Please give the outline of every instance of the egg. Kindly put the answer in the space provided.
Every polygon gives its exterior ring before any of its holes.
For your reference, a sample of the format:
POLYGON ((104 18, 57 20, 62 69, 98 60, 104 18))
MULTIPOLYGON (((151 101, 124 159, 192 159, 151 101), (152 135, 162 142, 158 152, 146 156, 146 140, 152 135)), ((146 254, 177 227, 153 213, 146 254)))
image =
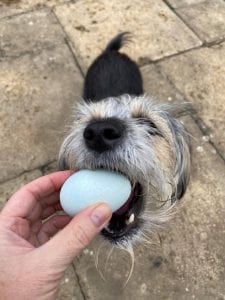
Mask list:
POLYGON ((95 170, 81 170, 72 175, 66 180, 61 189, 60 194, 60 202, 63 209, 68 215, 73 216, 92 204, 99 202, 104 202, 109 205, 113 212, 120 208, 128 199, 131 193, 131 183, 128 178, 123 175, 119 173, 105 170, 101 169, 95 170))

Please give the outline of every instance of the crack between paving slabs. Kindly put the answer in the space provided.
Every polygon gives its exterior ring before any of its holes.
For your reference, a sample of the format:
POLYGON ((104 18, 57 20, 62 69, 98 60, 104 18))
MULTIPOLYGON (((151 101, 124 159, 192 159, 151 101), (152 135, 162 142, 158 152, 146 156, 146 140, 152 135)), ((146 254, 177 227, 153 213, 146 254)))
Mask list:
MULTIPOLYGON (((211 128, 209 127, 208 127, 200 117, 196 114, 195 113, 196 117, 194 115, 190 115, 191 118, 198 127, 202 133, 202 134, 207 135, 208 135, 208 131, 207 128, 211 128), (205 127, 206 129, 204 129, 205 127)), ((217 155, 225 162, 225 157, 218 147, 217 147, 212 140, 209 140, 208 142, 215 150, 217 155)))
POLYGON ((29 10, 18 13, 13 14, 11 15, 0 17, 0 22, 3 20, 9 20, 14 18, 15 17, 23 15, 34 12, 35 11, 36 11, 38 10, 34 8, 34 9, 29 10))
MULTIPOLYGON (((27 55, 36 56, 40 55, 44 50, 50 51, 50 50, 52 51, 56 49, 57 49, 58 46, 64 45, 64 42, 58 42, 54 45, 50 45, 50 46, 43 47, 35 51, 36 50, 30 50, 21 52, 19 55, 15 55, 9 56, 2 54, 4 55, 0 55, 0 62, 8 61, 12 61, 23 57, 27 55)), ((5 50, 1 51, 4 52, 4 51, 5 50)))
MULTIPOLYGON (((213 48, 211 47, 219 45, 224 42, 225 42, 225 36, 223 39, 219 40, 215 40, 214 42, 210 43, 205 43, 199 46, 194 47, 189 49, 186 49, 182 51, 166 56, 164 56, 160 58, 156 59, 153 61, 145 63, 142 65, 140 66, 142 67, 153 64, 156 64, 165 60, 185 54, 196 50, 196 51, 202 48, 202 49, 207 48, 213 48)), ((167 80, 170 82, 172 82, 169 79, 167 80)), ((161 73, 162 75, 162 72, 161 73)))
POLYGON ((198 38, 201 43, 203 43, 203 42, 199 36, 193 28, 191 28, 191 26, 185 21, 187 20, 184 20, 177 10, 173 8, 167 0, 163 0, 164 2, 177 17, 183 22, 190 31, 194 33, 194 35, 198 38))
MULTIPOLYGON (((225 41, 225 37, 219 37, 217 38, 213 41, 209 42, 201 40, 201 39, 196 31, 187 23, 177 11, 178 9, 188 7, 186 6, 182 6, 178 8, 177 9, 172 7, 168 0, 163 0, 165 4, 169 7, 180 20, 193 32, 202 43, 202 46, 210 47, 211 46, 219 44, 225 41)), ((194 7, 192 6, 198 5, 198 3, 196 4, 188 5, 194 7)), ((205 2, 207 1, 202 1, 201 4, 205 2)), ((194 49, 196 48, 191 48, 194 49)))
POLYGON ((203 45, 204 46, 209 48, 214 46, 219 45, 225 41, 225 37, 220 37, 222 38, 218 38, 213 41, 209 42, 204 42, 203 45))
MULTIPOLYGON (((208 134, 207 131, 208 130, 205 130, 201 124, 203 124, 205 128, 209 128, 208 127, 202 119, 198 116, 198 112, 196 111, 195 118, 193 114, 188 114, 199 129, 202 134, 204 135, 208 134)), ((175 90, 176 91, 182 96, 185 101, 185 98, 187 102, 191 104, 191 108, 192 106, 192 104, 187 97, 186 98, 180 90, 171 80, 169 76, 162 71, 159 65, 155 64, 157 70, 171 85, 175 90)), ((215 144, 210 140, 209 139, 209 144, 213 147, 220 158, 225 162, 225 158, 224 156, 215 144)), ((195 112, 194 108, 193 109, 195 112)))
POLYGON ((72 267, 74 271, 78 286, 79 286, 81 295, 82 295, 83 299, 83 300, 87 300, 88 298, 85 293, 85 291, 83 287, 81 282, 80 277, 77 272, 76 267, 74 261, 72 264, 72 267))
POLYGON ((3 184, 7 182, 15 179, 27 173, 34 172, 32 171, 38 170, 43 174, 44 174, 43 171, 44 168, 57 161, 55 160, 51 160, 53 161, 50 161, 45 164, 31 169, 25 170, 18 174, 12 177, 7 178, 2 181, 0 181, 0 184, 3 184))
POLYGON ((52 9, 52 13, 53 13, 63 32, 65 37, 64 40, 69 50, 70 51, 75 63, 81 74, 84 79, 85 76, 84 71, 82 69, 81 65, 80 65, 78 60, 76 56, 76 53, 74 53, 73 49, 73 47, 76 52, 75 46, 75 44, 72 48, 72 42, 71 42, 69 37, 63 26, 60 21, 60 20, 56 14, 54 10, 55 9, 52 9))
POLYGON ((184 4, 176 8, 171 5, 168 1, 169 0, 162 0, 173 10, 184 8, 192 6, 196 6, 202 3, 203 3, 207 2, 207 0, 201 0, 203 1, 199 3, 185 4, 184 4))
MULTIPOLYGON (((5 19, 5 20, 14 18, 15 17, 23 15, 34 12, 42 10, 47 9, 51 11, 51 8, 52 8, 64 5, 65 4, 60 4, 62 5, 54 5, 51 7, 45 5, 44 5, 40 7, 38 7, 34 6, 33 8, 29 9, 27 9, 27 10, 12 14, 13 15, 8 15, 0 17, 0 22, 5 19)), ((75 0, 70 0, 70 3, 74 3, 77 1, 75 0)), ((22 11, 22 8, 21 9, 22 11)))
POLYGON ((170 55, 166 55, 164 56, 151 61, 151 62, 144 63, 139 67, 143 67, 149 65, 155 64, 159 62, 163 61, 170 58, 175 57, 180 55, 185 54, 191 51, 198 50, 201 48, 204 48, 203 45, 199 45, 201 46, 197 46, 192 48, 186 49, 176 53, 170 55))

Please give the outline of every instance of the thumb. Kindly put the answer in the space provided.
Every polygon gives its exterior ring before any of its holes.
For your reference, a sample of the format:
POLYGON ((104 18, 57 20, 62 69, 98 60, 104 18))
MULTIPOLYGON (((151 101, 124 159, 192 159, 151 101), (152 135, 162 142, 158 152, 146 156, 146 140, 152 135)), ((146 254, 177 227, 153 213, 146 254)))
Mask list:
POLYGON ((68 225, 45 244, 38 249, 43 253, 41 254, 39 253, 45 260, 47 264, 51 263, 56 266, 66 268, 72 261, 94 238, 103 228, 111 218, 112 212, 108 205, 104 203, 99 203, 91 206, 86 209, 73 218, 68 225), (61 266, 57 265, 60 264, 61 266))

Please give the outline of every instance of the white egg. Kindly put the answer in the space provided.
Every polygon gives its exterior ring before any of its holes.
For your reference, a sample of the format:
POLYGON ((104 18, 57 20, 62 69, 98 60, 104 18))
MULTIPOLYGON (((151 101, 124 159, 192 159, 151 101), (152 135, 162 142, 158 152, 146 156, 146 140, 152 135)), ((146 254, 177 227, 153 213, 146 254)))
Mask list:
POLYGON ((77 172, 69 177, 65 182, 61 189, 60 194, 60 202, 65 212, 71 216, 73 216, 78 213, 82 210, 91 205, 98 202, 106 202, 111 208, 113 212, 120 208, 128 199, 131 193, 131 184, 127 177, 119 173, 100 169, 98 170, 82 170, 77 172))

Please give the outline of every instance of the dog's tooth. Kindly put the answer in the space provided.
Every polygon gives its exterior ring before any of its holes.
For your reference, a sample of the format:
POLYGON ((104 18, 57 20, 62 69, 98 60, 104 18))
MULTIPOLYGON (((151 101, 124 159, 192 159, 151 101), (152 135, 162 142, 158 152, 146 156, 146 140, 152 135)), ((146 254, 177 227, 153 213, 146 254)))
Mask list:
POLYGON ((134 214, 135 213, 132 213, 129 218, 130 219, 126 220, 126 224, 128 225, 132 223, 133 222, 135 217, 134 214))
POLYGON ((133 221, 134 221, 135 217, 134 213, 130 215, 129 220, 131 224, 133 221))
POLYGON ((103 228, 110 233, 113 233, 113 230, 109 229, 108 225, 107 225, 103 228))

